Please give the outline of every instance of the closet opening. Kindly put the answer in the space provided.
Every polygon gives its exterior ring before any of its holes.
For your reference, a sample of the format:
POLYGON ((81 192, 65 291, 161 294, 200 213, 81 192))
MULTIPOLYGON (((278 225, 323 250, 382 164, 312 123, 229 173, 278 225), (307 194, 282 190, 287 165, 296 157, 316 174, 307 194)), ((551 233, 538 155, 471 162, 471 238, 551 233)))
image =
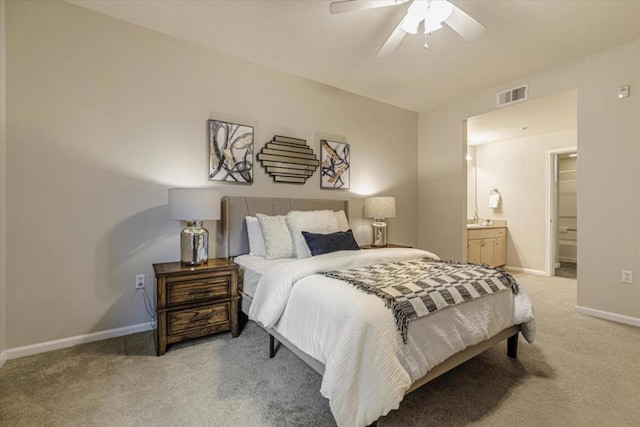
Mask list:
POLYGON ((576 279, 577 273, 578 227, 577 204, 577 187, 578 153, 575 146, 558 150, 551 150, 547 152, 548 160, 549 185, 548 192, 549 219, 548 223, 549 249, 550 258, 547 264, 547 273, 552 276, 576 279))

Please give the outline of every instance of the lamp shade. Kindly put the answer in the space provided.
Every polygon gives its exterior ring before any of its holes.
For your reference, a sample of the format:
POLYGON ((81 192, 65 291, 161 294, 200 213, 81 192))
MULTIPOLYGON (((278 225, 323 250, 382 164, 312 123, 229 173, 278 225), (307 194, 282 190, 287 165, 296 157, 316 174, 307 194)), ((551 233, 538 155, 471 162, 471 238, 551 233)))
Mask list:
POLYGON ((364 212, 364 216, 368 218, 396 218, 396 202, 395 197, 371 197, 365 199, 364 212))
POLYGON ((169 190, 168 194, 169 214, 170 219, 191 221, 206 220, 216 220, 220 219, 220 192, 210 189, 203 189, 175 188, 169 190))

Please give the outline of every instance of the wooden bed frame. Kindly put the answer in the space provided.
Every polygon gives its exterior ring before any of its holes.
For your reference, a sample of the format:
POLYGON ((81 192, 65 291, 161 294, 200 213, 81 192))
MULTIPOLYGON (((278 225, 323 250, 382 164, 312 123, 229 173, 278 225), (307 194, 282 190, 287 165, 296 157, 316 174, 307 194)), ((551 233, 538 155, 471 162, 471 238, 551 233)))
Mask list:
MULTIPOLYGON (((246 228, 245 217, 261 213, 268 215, 283 215, 292 210, 344 210, 348 218, 348 200, 298 199, 253 197, 224 197, 222 201, 222 245, 225 256, 229 258, 248 253, 249 249, 246 228)), ((429 371, 424 376, 413 383, 405 394, 409 393, 494 346, 502 341, 507 339, 507 355, 512 358, 516 358, 520 325, 515 325, 503 330, 494 336, 484 341, 455 354, 429 371)), ((286 347, 318 373, 323 376, 325 368, 324 364, 300 350, 274 329, 264 328, 269 334, 269 357, 273 358, 277 352, 276 340, 286 347)), ((247 316, 252 297, 240 292, 242 300, 241 309, 247 316)))

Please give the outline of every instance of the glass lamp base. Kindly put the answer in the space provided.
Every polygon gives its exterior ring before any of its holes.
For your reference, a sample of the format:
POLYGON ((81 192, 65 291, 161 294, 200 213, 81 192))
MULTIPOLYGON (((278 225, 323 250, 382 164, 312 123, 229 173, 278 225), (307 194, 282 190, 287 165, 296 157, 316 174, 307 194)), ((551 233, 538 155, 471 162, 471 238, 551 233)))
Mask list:
POLYGON ((184 266, 189 266, 200 265, 208 262, 208 240, 209 232, 202 226, 204 221, 187 221, 187 227, 181 231, 181 264, 184 266))
POLYGON ((372 225, 372 246, 379 247, 387 247, 387 224, 381 219, 375 219, 372 225))

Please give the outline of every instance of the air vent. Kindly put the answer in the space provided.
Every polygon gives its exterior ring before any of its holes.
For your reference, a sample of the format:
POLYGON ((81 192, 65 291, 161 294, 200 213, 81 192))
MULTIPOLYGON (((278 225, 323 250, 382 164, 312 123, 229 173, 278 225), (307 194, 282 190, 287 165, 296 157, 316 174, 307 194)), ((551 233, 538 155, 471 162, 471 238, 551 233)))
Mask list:
POLYGON ((523 101, 527 100, 528 96, 528 85, 524 85, 519 87, 504 91, 497 94, 497 106, 500 107, 523 101))

